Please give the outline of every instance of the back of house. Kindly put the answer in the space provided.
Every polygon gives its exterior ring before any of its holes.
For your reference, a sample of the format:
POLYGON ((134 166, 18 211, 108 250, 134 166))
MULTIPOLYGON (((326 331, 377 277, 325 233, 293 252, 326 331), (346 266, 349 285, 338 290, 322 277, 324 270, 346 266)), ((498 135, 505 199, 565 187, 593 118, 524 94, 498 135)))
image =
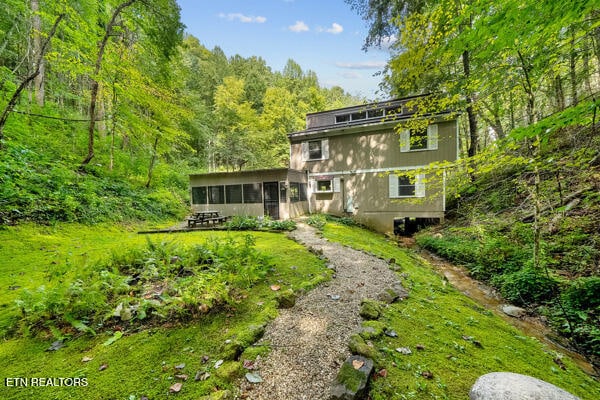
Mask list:
POLYGON ((418 224, 441 221, 444 217, 445 205, 445 171, 441 167, 437 169, 425 168, 432 164, 456 160, 458 156, 457 118, 446 112, 417 116, 414 105, 420 97, 406 98, 308 114, 306 129, 288 135, 290 142, 290 169, 307 171, 309 208, 311 212, 319 212, 342 216, 351 216, 360 222, 380 232, 411 231, 418 224))

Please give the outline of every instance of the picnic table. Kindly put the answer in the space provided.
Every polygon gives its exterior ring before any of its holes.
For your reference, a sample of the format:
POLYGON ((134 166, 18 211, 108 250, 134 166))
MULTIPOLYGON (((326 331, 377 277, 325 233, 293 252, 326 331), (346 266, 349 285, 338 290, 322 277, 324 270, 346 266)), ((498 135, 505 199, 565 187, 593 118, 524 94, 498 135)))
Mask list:
POLYGON ((230 217, 220 215, 219 211, 211 210, 204 211, 195 212, 191 217, 187 218, 188 227, 196 227, 197 224, 206 224, 206 226, 219 224, 227 221, 230 217))

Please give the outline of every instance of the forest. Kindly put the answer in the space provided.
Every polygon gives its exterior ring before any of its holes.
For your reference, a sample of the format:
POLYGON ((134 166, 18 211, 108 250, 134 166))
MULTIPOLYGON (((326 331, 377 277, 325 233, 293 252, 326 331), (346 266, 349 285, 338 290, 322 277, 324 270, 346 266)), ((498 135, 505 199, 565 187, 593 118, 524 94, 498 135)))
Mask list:
MULTIPOLYGON (((0 248, 5 256, 9 290, 1 296, 0 336, 25 341, 31 349, 44 347, 30 338, 78 338, 84 334, 107 346, 128 335, 102 321, 115 317, 114 306, 132 290, 131 275, 140 286, 178 277, 181 270, 215 274, 189 287, 185 275, 177 288, 184 295, 170 298, 160 306, 148 301, 139 302, 144 317, 130 323, 133 338, 150 317, 177 327, 171 335, 160 331, 152 345, 158 355, 149 362, 160 363, 163 342, 184 340, 201 328, 182 325, 207 313, 196 308, 207 304, 223 312, 206 326, 217 336, 224 318, 240 308, 231 329, 243 331, 258 318, 262 324, 272 318, 273 308, 252 317, 244 296, 273 300, 266 280, 271 270, 284 271, 306 259, 307 279, 284 276, 304 291, 329 278, 327 268, 312 254, 305 254, 280 238, 263 232, 254 237, 207 239, 201 246, 186 237, 184 250, 166 240, 160 243, 131 237, 119 229, 174 223, 189 213, 188 174, 288 166, 288 133, 304 129, 306 113, 360 104, 374 99, 355 98, 340 87, 323 88, 316 73, 289 59, 282 71, 275 71, 261 58, 226 54, 218 47, 207 49, 200 39, 185 33, 176 0, 4 0, 0 17, 0 234, 7 238, 0 248), (15 282, 25 275, 48 284, 19 295, 15 282), (101 260, 102 253, 117 246, 97 232, 103 229, 124 245, 123 253, 101 260), (249 265, 242 275, 230 269, 213 270, 212 265, 226 265, 237 256, 249 265), (164 261, 182 254, 201 263, 195 266, 164 261), (276 245, 286 252, 269 259, 260 252, 276 245), (33 244, 39 254, 28 255, 25 244, 33 244), (85 263, 78 278, 71 266, 85 263), (91 279, 90 292, 82 291, 84 279, 91 279), (151 264, 155 277, 141 272, 151 264)), ((600 78, 600 4, 593 0, 497 0, 344 0, 370 27, 363 49, 384 48, 390 52, 380 88, 390 98, 420 95, 415 116, 451 109, 458 118, 461 156, 457 162, 430 166, 448 170, 447 221, 415 234, 416 244, 466 268, 471 276, 492 286, 504 298, 547 322, 560 336, 556 341, 585 355, 597 369, 600 364, 600 78)), ((415 260, 358 230, 352 221, 326 222, 323 233, 332 240, 359 246, 382 257, 415 260)), ((445 386, 450 377, 442 385, 416 383, 411 392, 395 397, 385 383, 375 383, 372 398, 462 398, 445 386)), ((426 303, 431 296, 417 292, 426 287, 444 297, 447 289, 433 285, 418 267, 410 272, 415 276, 416 302, 426 303)), ((232 383, 213 382, 212 378, 193 394, 205 394, 232 383)), ((124 398, 133 384, 103 395, 124 398)), ((72 349, 74 360, 89 343, 77 342, 72 349)), ((466 320, 444 322, 451 328, 472 324, 466 320)), ((108 387, 120 374, 116 374, 102 382, 108 387)), ((405 365, 406 377, 416 373, 405 365)), ((436 316, 422 323, 429 328, 436 316)))

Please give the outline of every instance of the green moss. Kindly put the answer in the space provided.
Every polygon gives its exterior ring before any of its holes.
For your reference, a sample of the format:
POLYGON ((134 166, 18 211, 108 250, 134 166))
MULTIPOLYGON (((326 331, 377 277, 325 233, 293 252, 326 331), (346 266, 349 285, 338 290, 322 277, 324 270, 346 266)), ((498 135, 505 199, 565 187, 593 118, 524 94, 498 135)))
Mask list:
POLYGON ((325 238, 377 255, 386 259, 394 258, 403 268, 402 274, 398 275, 404 286, 410 290, 410 296, 402 302, 391 304, 384 309, 379 321, 400 334, 397 338, 383 336, 372 341, 378 353, 377 364, 387 370, 387 378, 373 380, 370 386, 370 396, 373 400, 438 398, 455 399, 464 399, 471 386, 480 375, 496 371, 509 371, 529 375, 544 380, 562 388, 585 400, 600 398, 600 383, 584 373, 569 357, 560 355, 567 369, 561 370, 554 361, 557 355, 536 340, 525 336, 493 313, 486 311, 446 283, 427 263, 411 251, 400 248, 394 243, 375 233, 356 228, 328 223, 323 230, 325 238), (408 347, 413 351, 411 356, 405 356, 394 350, 399 347, 408 347), (432 371, 434 378, 430 381, 422 377, 421 371, 432 371), (418 345, 424 346, 424 350, 416 350, 418 345))
POLYGON ((360 371, 356 369, 350 364, 345 362, 340 369, 336 378, 337 382, 343 385, 351 391, 356 392, 362 384, 366 382, 365 374, 360 371))
POLYGON ((231 382, 235 379, 239 377, 242 369, 241 363, 233 361, 227 361, 222 364, 215 372, 216 376, 229 382, 231 382))
POLYGON ((359 355, 375 360, 377 355, 377 351, 376 348, 366 342, 360 334, 353 334, 350 339, 348 346, 350 350, 353 354, 359 355))
POLYGON ((365 321, 361 323, 361 329, 360 336, 366 340, 376 339, 382 336, 386 327, 385 323, 378 321, 365 321))
POLYGON ((364 299, 361 303, 361 307, 359 313, 362 318, 369 320, 374 320, 378 319, 382 312, 383 307, 381 303, 374 300, 368 299, 364 299))
MULTIPOLYGON (((225 340, 231 340, 246 349, 241 357, 255 359, 258 354, 265 357, 269 348, 251 346, 262 334, 265 325, 277 315, 276 293, 269 286, 276 283, 282 286, 282 290, 308 288, 329 276, 324 262, 284 235, 276 233, 254 232, 257 248, 272 255, 273 268, 264 279, 238 295, 235 304, 183 322, 171 323, 124 332, 123 337, 108 346, 103 345, 112 334, 102 332, 95 336, 66 333, 64 347, 57 351, 46 351, 55 339, 51 337, 13 338, 0 342, 0 363, 5 377, 85 377, 88 383, 87 387, 37 387, 17 388, 0 385, 0 398, 12 399, 51 398, 59 400, 76 398, 97 399, 123 399, 131 397, 166 398, 169 394, 169 387, 177 381, 175 374, 187 374, 190 378, 183 383, 183 389, 175 396, 179 399, 196 399, 213 393, 216 386, 225 391, 235 391, 234 384, 218 376, 214 368, 215 362, 224 358, 225 340), (202 382, 192 379, 198 371, 211 373, 210 377, 202 382), (82 362, 83 357, 91 357, 92 361, 82 362), (183 370, 175 369, 180 364, 186 364, 183 370), (108 365, 107 369, 99 370, 102 364, 108 365), (315 277, 307 282, 307 276, 315 277)), ((25 225, 0 230, 0 282, 4 288, 8 283, 33 288, 43 283, 49 286, 62 284, 76 278, 78 271, 85 271, 96 260, 107 259, 114 250, 122 251, 146 243, 146 236, 137 234, 137 227, 113 226, 90 227, 71 224, 51 227, 25 225), (55 266, 61 266, 66 259, 69 263, 64 274, 47 274, 55 266)), ((223 232, 191 232, 182 234, 160 234, 150 236, 154 242, 171 241, 179 245, 191 245, 239 234, 223 232)), ((18 294, 18 290, 0 291, 2 314, 14 312, 12 302, 18 294)))

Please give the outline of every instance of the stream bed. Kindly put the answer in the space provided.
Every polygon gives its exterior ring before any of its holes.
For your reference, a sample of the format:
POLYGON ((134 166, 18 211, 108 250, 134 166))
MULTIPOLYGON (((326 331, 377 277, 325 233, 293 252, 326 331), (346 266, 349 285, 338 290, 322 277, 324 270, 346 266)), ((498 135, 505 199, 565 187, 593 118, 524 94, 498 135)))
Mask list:
MULTIPOLYGON (((508 304, 494 289, 470 277, 466 269, 455 265, 426 250, 420 249, 418 254, 426 260, 456 288, 464 294, 474 300, 482 306, 496 314, 528 336, 536 338, 550 349, 567 355, 587 373, 592 376, 598 376, 598 373, 585 357, 560 343, 561 338, 546 325, 540 317, 524 316, 518 318, 510 316, 502 311, 503 306, 508 304)), ((404 244, 413 248, 414 243, 407 243, 403 240, 404 244)))

